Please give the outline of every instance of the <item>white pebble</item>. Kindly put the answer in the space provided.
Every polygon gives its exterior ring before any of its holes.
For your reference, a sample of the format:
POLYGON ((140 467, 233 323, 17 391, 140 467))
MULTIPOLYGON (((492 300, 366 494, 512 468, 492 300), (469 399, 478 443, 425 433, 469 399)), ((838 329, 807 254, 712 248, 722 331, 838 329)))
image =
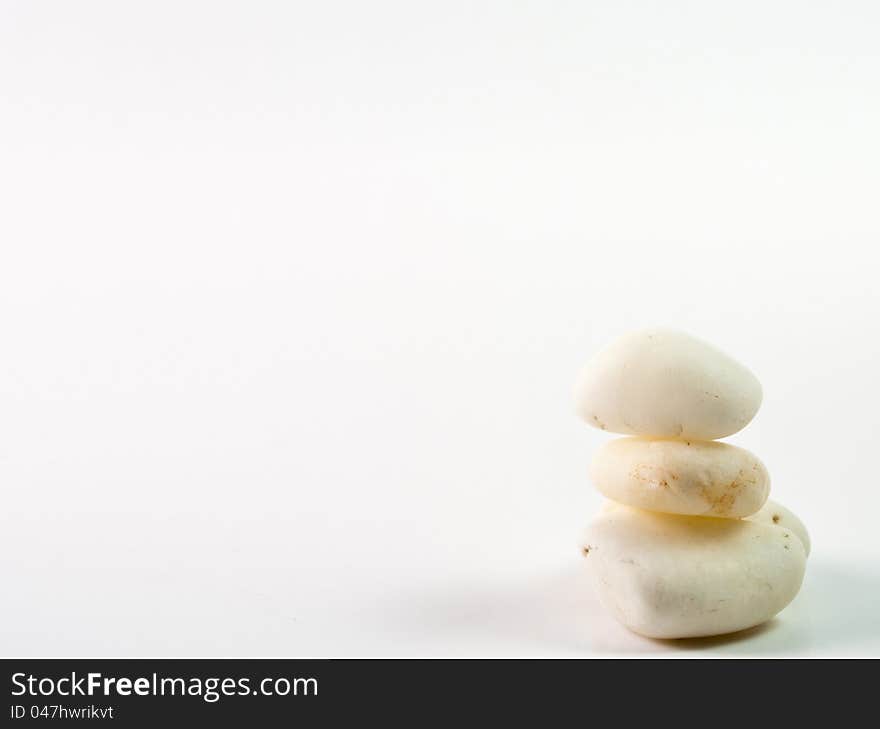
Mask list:
POLYGON ((730 444, 712 441, 692 441, 635 437, 614 439, 604 444, 595 454, 590 467, 591 479, 599 491, 609 498, 634 507, 669 513, 737 518, 757 513, 769 495, 770 479, 767 470, 758 458, 748 451, 730 444))
POLYGON ((726 437, 740 430, 750 422, 760 407, 762 396, 761 384, 748 369, 710 344, 682 332, 664 329, 650 329, 623 335, 596 355, 582 371, 575 390, 576 408, 581 417, 594 427, 621 434, 708 440, 726 437))
POLYGON ((796 595, 804 577, 806 554, 800 539, 789 530, 774 524, 745 520, 661 514, 609 503, 589 528, 581 548, 594 575, 600 599, 613 615, 632 631, 651 638, 681 638, 724 634, 764 623, 783 609, 796 595))

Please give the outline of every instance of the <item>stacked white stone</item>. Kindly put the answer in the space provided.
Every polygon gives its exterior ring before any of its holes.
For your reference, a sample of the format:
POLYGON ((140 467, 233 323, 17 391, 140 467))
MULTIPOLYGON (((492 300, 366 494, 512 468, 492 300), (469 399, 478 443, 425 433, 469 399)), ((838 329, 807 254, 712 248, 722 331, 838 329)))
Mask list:
POLYGON ((746 629, 771 619, 795 597, 802 583, 810 546, 808 534, 797 516, 768 499, 771 478, 761 461, 747 450, 715 440, 737 433, 751 421, 762 403, 762 385, 748 369, 711 345, 677 330, 655 329, 626 334, 598 354, 583 370, 576 388, 577 411, 590 426, 635 437, 611 440, 596 452, 589 474, 597 489, 609 499, 583 538, 582 549, 593 572, 600 599, 615 617, 634 632, 653 638, 678 638, 715 635, 746 629))

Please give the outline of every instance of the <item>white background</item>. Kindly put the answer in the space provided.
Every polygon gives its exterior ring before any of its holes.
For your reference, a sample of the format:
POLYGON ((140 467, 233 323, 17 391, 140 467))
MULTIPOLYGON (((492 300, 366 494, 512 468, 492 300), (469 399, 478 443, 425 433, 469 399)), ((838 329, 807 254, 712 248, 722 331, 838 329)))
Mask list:
POLYGON ((880 655, 878 427, 880 176, 880 8, 873 2, 355 2, 108 2, 2 2, 0 31, 0 652, 4 655, 396 655, 880 655), (753 424, 732 439, 763 458, 773 476, 773 495, 804 518, 815 544, 802 594, 770 625, 731 638, 665 643, 638 638, 613 623, 596 604, 577 551, 577 536, 601 501, 585 476, 590 454, 606 437, 575 418, 570 392, 578 369, 603 343, 630 328, 657 324, 678 327, 708 339, 746 363, 764 383, 765 402, 753 424))

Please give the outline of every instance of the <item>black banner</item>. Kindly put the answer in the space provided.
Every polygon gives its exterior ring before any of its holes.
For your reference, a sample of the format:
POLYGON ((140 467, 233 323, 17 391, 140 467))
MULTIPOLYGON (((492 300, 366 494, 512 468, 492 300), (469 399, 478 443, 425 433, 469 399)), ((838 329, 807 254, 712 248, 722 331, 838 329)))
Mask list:
MULTIPOLYGON (((597 723, 600 715, 612 716, 615 724, 649 716, 686 712, 676 723, 688 723, 687 717, 717 720, 732 713, 760 711, 761 725, 775 715, 791 724, 793 715, 818 697, 832 699, 834 682, 841 666, 829 661, 731 660, 475 660, 119 659, 8 659, 2 661, 7 702, 3 710, 3 726, 60 726, 72 721, 117 727, 262 726, 277 722, 309 726, 382 721, 417 727, 428 720, 444 720, 456 725, 476 719, 534 721, 541 725, 568 723, 579 717, 586 723, 597 723), (809 694, 810 680, 821 686, 821 694, 809 694)), ((848 683, 847 711, 861 694, 858 680, 848 683)), ((846 671, 861 674, 863 684, 870 672, 846 671)))

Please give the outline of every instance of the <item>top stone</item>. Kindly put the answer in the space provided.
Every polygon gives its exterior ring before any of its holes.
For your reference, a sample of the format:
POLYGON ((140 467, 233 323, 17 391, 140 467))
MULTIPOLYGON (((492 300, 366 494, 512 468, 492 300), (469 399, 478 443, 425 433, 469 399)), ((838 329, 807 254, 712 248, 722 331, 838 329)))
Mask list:
POLYGON ((577 413, 590 425, 607 431, 632 435, 703 440, 723 438, 739 431, 751 421, 762 403, 762 388, 756 377, 744 366, 708 343, 682 332, 666 329, 649 329, 623 335, 597 354, 582 371, 575 389, 577 413))

